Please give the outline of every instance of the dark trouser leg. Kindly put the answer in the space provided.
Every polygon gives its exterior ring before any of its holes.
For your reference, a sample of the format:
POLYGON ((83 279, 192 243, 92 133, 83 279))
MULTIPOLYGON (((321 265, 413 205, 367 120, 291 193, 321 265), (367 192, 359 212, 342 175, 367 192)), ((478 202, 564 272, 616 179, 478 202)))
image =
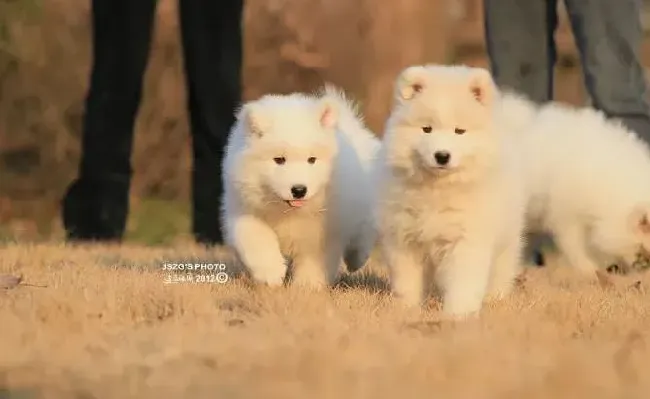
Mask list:
POLYGON ((485 34, 491 70, 496 82, 499 87, 516 91, 527 96, 532 100, 538 102, 546 102, 552 98, 553 84, 553 67, 555 63, 556 54, 553 34, 557 25, 556 0, 485 0, 484 5, 485 34))
MULTIPOLYGON (((486 42, 492 73, 498 86, 503 89, 512 90, 525 95, 535 102, 543 103, 553 99, 553 71, 556 60, 556 51, 554 35, 557 25, 557 0, 484 0, 484 15, 486 42)), ((525 255, 536 264, 540 265, 544 263, 541 248, 548 246, 549 236, 542 234, 530 234, 525 255)))
POLYGON ((69 240, 120 240, 124 232, 128 211, 128 195, 131 177, 130 158, 131 154, 134 122, 140 102, 143 76, 148 57, 156 0, 92 0, 93 42, 93 62, 82 137, 82 157, 79 170, 79 177, 71 184, 63 200, 63 221, 69 240))
POLYGON ((619 119, 650 144, 650 113, 647 97, 647 84, 639 57, 639 53, 643 35, 640 19, 640 2, 636 0, 566 0, 566 4, 577 45, 580 51, 585 75, 585 83, 593 102, 594 107, 601 110, 609 117, 619 119))
POLYGON ((188 106, 192 136, 193 154, 192 188, 193 206, 192 230, 196 240, 201 243, 212 244, 222 242, 222 235, 220 224, 220 205, 222 190, 221 162, 229 131, 234 122, 236 109, 239 105, 241 92, 242 42, 242 25, 243 0, 180 0, 180 16, 188 93, 188 106))

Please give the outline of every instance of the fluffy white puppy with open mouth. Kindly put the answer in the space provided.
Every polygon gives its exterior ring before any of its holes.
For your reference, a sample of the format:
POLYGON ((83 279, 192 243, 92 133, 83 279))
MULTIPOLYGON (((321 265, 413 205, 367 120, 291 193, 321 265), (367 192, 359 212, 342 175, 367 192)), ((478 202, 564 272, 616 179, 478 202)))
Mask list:
POLYGON ((353 104, 336 88, 328 85, 322 95, 293 94, 287 95, 268 95, 244 105, 239 112, 227 145, 223 171, 224 188, 223 221, 227 243, 233 247, 256 281, 274 286, 283 284, 289 259, 292 265, 294 283, 312 287, 319 287, 334 283, 343 256, 349 271, 364 266, 372 247, 362 247, 368 240, 362 238, 364 234, 372 234, 373 225, 368 204, 370 200, 370 169, 381 142, 364 125, 353 104))

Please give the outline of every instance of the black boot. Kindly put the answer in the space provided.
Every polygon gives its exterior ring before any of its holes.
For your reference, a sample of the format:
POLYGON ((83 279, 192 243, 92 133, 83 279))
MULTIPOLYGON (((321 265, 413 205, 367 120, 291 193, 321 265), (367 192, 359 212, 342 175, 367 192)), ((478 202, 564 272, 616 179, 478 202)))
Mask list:
POLYGON ((129 187, 128 183, 117 181, 94 181, 86 179, 78 179, 71 184, 63 200, 63 221, 68 241, 89 241, 120 242, 125 230, 129 207, 128 191, 129 187))

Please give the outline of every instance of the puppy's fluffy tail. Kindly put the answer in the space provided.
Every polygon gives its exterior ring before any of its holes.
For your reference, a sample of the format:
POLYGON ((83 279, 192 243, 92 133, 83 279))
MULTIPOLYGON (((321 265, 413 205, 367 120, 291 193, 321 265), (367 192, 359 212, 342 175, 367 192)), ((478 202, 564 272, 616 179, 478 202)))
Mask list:
POLYGON ((380 141, 367 127, 364 122, 363 117, 359 111, 357 104, 348 98, 343 90, 331 84, 325 84, 321 96, 334 104, 338 114, 338 129, 342 134, 346 140, 355 150, 359 156, 366 159, 374 157, 380 145, 380 141))

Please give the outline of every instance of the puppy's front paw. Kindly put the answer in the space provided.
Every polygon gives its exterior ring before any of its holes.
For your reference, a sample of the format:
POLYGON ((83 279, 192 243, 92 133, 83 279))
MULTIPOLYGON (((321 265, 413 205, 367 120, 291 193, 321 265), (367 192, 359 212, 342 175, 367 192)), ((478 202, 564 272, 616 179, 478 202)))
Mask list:
POLYGON ((299 288, 303 288, 313 290, 319 290, 327 288, 329 284, 325 275, 322 270, 312 270, 298 269, 292 277, 292 286, 299 288))
POLYGON ((422 295, 418 291, 414 289, 415 290, 403 290, 399 291, 395 290, 393 292, 394 297, 399 304, 404 308, 409 309, 420 308, 422 304, 422 295))
POLYGON ((482 301, 472 297, 464 298, 466 297, 453 297, 451 298, 447 297, 444 301, 442 312, 445 317, 456 320, 463 320, 477 316, 480 312, 482 307, 482 301))
POLYGON ((253 277, 256 282, 267 285, 271 287, 279 287, 283 285, 286 272, 286 268, 283 264, 282 267, 268 267, 261 269, 256 270, 252 272, 253 277))

